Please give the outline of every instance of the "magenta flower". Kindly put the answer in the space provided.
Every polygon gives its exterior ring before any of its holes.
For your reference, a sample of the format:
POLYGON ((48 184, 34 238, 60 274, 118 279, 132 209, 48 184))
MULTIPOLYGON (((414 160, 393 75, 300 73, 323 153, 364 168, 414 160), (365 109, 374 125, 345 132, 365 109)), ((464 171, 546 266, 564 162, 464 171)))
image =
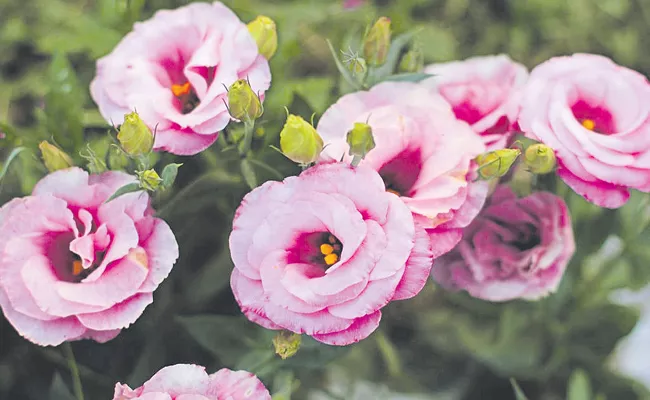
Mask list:
POLYGON ((597 205, 610 208, 620 207, 628 200, 630 187, 646 192, 650 192, 650 86, 644 76, 632 70, 619 66, 606 57, 588 54, 576 54, 571 56, 553 58, 538 66, 532 71, 522 99, 519 125, 531 138, 541 141, 555 150, 558 160, 558 175, 576 192, 597 205))
POLYGON ((133 177, 117 171, 91 176, 79 168, 69 168, 52 173, 41 180, 35 187, 31 196, 13 199, 0 209, 0 305, 7 319, 23 337, 39 345, 57 345, 65 341, 89 338, 102 343, 111 339, 135 321, 152 301, 152 293, 167 276, 178 256, 178 248, 173 233, 165 222, 152 216, 148 195, 144 193, 127 194, 107 203, 103 202, 120 187, 134 181, 133 177))
POLYGON ((115 124, 120 124, 125 114, 136 110, 151 129, 156 129, 155 149, 182 155, 192 155, 204 150, 216 140, 218 134, 231 120, 225 104, 228 87, 238 79, 248 79, 254 91, 262 96, 269 86, 271 78, 267 60, 258 53, 257 45, 246 27, 231 10, 219 2, 212 4, 198 2, 177 9, 159 11, 150 20, 135 24, 133 31, 124 37, 112 52, 97 62, 97 74, 90 87, 92 96, 104 118, 115 124))
POLYGON ((235 297, 244 313, 250 320, 270 329, 284 329, 313 336, 316 340, 333 345, 345 345, 360 341, 370 335, 378 326, 382 308, 391 301, 409 298, 417 294, 425 284, 432 264, 430 245, 424 230, 416 229, 410 211, 397 196, 387 192, 379 175, 373 170, 363 167, 353 168, 343 162, 317 165, 303 172, 300 176, 287 178, 282 182, 268 182, 246 195, 236 213, 230 238, 230 249, 235 268, 231 277, 231 284, 235 297))
POLYGON ((324 113, 318 125, 318 130, 326 145, 322 155, 323 160, 351 160, 345 134, 356 122, 367 122, 372 128, 376 146, 361 163, 379 172, 388 190, 399 195, 415 215, 416 222, 426 228, 432 239, 434 256, 448 252, 461 239, 463 227, 467 226, 480 210, 487 194, 487 185, 483 182, 472 183, 475 166, 471 159, 486 150, 480 138, 465 122, 457 120, 448 104, 440 96, 423 86, 411 83, 385 82, 374 87, 369 91, 357 92, 344 96, 324 113))
POLYGON ((570 216, 566 205, 560 197, 546 192, 537 192, 519 200, 509 187, 503 185, 498 187, 483 211, 464 231, 463 239, 453 251, 438 259, 432 273, 434 279, 447 288, 467 291, 472 296, 491 301, 505 301, 518 298, 529 299, 538 299, 556 290, 575 248, 570 216))
POLYGON ((424 72, 434 74, 434 78, 426 80, 423 84, 434 88, 452 105, 455 115, 460 119, 470 124, 473 130, 481 135, 489 151, 507 147, 514 131, 513 125, 516 121, 520 91, 528 76, 528 72, 524 66, 511 60, 507 55, 495 55, 469 58, 465 60, 430 65, 424 68, 424 72))
POLYGON ((113 400, 173 400, 271 400, 271 396, 260 380, 254 375, 245 371, 234 371, 224 368, 211 375, 206 374, 204 367, 187 364, 178 364, 163 368, 140 387, 133 390, 126 385, 118 383, 116 386, 113 400))

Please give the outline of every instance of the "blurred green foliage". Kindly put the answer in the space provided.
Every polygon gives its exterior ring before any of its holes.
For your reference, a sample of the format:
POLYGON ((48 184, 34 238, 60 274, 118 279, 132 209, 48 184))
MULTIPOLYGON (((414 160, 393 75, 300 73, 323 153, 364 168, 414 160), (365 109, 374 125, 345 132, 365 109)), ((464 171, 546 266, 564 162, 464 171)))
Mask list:
MULTIPOLYGON (((558 293, 538 302, 483 303, 461 293, 448 294, 431 284, 415 299, 390 305, 385 311, 380 331, 364 342, 345 348, 328 347, 305 337, 297 356, 283 361, 273 354, 272 334, 242 318, 228 287, 232 265, 227 249, 227 236, 234 211, 249 185, 299 172, 296 167, 267 146, 276 145, 285 116, 284 107, 307 119, 322 112, 351 87, 340 77, 325 40, 331 40, 336 50, 356 46, 366 26, 380 15, 390 16, 396 35, 417 30, 414 40, 427 63, 502 52, 531 67, 552 56, 580 52, 601 53, 645 74, 650 73, 650 55, 644 51, 650 39, 650 1, 640 0, 379 0, 353 11, 344 11, 339 0, 226 0, 244 22, 263 14, 277 21, 280 47, 271 62, 273 81, 254 143, 255 159, 244 166, 223 135, 218 145, 192 159, 161 154, 161 162, 183 162, 174 188, 154 198, 161 216, 169 221, 179 241, 181 257, 170 278, 155 292, 155 301, 136 324, 108 344, 74 343, 88 399, 110 398, 115 381, 137 386, 162 367, 179 362, 203 364, 211 371, 224 367, 247 369, 259 375, 278 399, 401 399, 408 400, 479 399, 544 399, 650 399, 644 387, 617 375, 608 366, 608 358, 619 339, 631 331, 638 317, 636 310, 609 303, 610 292, 624 287, 639 288, 650 282, 650 207, 648 196, 635 193, 628 205, 617 211, 605 210, 587 203, 560 182, 544 182, 564 196, 571 210, 578 248, 558 293), (508 378, 515 378, 521 388, 516 396, 508 378)), ((87 92, 97 58, 108 53, 137 20, 147 19, 157 10, 187 4, 187 0, 0 0, 0 130, 7 135, 0 142, 3 163, 1 201, 27 194, 45 172, 35 147, 40 140, 52 140, 69 153, 78 165, 86 165, 90 150, 101 160, 110 160, 110 126, 100 117, 87 92)), ((69 400, 69 375, 60 349, 40 348, 21 339, 4 319, 0 319, 0 398, 69 400)), ((241 136, 241 127, 228 127, 228 137, 241 136)))

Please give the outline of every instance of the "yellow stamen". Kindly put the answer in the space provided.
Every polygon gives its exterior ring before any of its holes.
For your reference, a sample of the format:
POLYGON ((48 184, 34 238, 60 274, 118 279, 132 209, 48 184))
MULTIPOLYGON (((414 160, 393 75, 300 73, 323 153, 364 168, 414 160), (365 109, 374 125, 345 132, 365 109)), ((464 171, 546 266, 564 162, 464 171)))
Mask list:
POLYGON ((589 119, 585 119, 581 121, 582 126, 591 131, 593 131, 595 127, 595 123, 593 120, 589 119))
POLYGON ((328 255, 333 253, 334 251, 334 249, 332 245, 328 244, 321 244, 320 247, 320 252, 324 255, 328 255))
POLYGON ((75 260, 74 262, 73 260, 72 267, 73 271, 72 272, 74 276, 78 276, 80 273, 84 271, 84 269, 81 261, 79 260, 75 260))
POLYGON ((337 255, 333 253, 326 255, 324 258, 325 263, 329 266, 330 266, 336 263, 339 259, 338 255, 337 255))
POLYGON ((177 97, 188 94, 191 90, 191 86, 189 82, 185 82, 185 83, 181 85, 177 84, 173 84, 171 87, 172 93, 177 97))
POLYGON ((394 194, 400 197, 401 197, 401 195, 398 191, 391 189, 387 189, 386 191, 394 194))

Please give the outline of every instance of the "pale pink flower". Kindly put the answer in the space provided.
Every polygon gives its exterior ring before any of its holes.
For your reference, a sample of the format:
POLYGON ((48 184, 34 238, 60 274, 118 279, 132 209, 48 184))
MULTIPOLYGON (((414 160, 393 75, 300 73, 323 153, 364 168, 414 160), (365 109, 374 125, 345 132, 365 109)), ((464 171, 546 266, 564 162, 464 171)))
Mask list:
POLYGON ((558 174, 568 186, 588 200, 602 207, 615 208, 622 206, 629 199, 629 189, 633 188, 646 192, 650 192, 650 85, 643 75, 616 64, 606 57, 588 54, 577 54, 570 56, 553 58, 536 67, 532 72, 522 99, 518 124, 528 136, 542 142, 555 150, 558 160, 558 174))
POLYGON ((343 7, 346 9, 354 9, 363 6, 366 2, 368 0, 343 0, 343 7))
POLYGON ((360 164, 378 171, 388 190, 398 194, 414 214, 417 223, 423 226, 431 236, 434 256, 447 252, 461 239, 463 227, 467 226, 480 210, 487 196, 487 185, 483 182, 474 182, 475 165, 471 159, 486 150, 482 140, 465 122, 456 119, 448 103, 438 95, 424 86, 411 83, 386 82, 378 85, 367 91, 353 93, 342 97, 324 113, 318 125, 318 130, 326 145, 322 155, 322 160, 351 160, 345 134, 356 122, 367 122, 372 128, 376 146, 360 164))
POLYGON ((489 151, 507 147, 515 130, 513 126, 516 121, 520 91, 528 76, 528 72, 524 66, 511 60, 507 55, 493 55, 489 56, 472 57, 467 60, 428 65, 423 71, 436 76, 423 82, 426 86, 435 88, 451 105, 456 116, 471 125, 473 130, 481 135, 489 151))
POLYGON ((313 336, 316 340, 333 345, 347 345, 364 339, 376 329, 381 317, 381 309, 391 301, 413 297, 423 288, 432 264, 430 245, 424 230, 416 228, 410 211, 397 196, 386 192, 380 176, 374 170, 364 167, 353 168, 344 163, 326 163, 310 168, 297 177, 290 177, 281 182, 268 182, 246 195, 236 213, 230 238, 230 249, 235 268, 231 277, 231 285, 236 299, 245 315, 251 320, 269 329, 284 329, 313 336))
POLYGON ((140 387, 133 390, 126 385, 120 383, 116 384, 113 400, 247 400, 271 400, 271 396, 260 380, 254 375, 245 371, 234 371, 224 368, 212 374, 207 374, 204 367, 190 364, 179 364, 163 368, 159 371, 140 387))
POLYGON ((147 193, 135 193, 124 195, 108 203, 103 203, 120 187, 135 180, 132 176, 119 172, 107 172, 100 175, 90 175, 78 168, 69 168, 49 174, 36 185, 31 196, 13 199, 0 208, 0 305, 7 319, 23 337, 39 345, 57 345, 65 341, 87 338, 102 342, 112 339, 124 328, 136 321, 153 299, 152 293, 170 272, 179 252, 173 233, 165 222, 152 216, 147 193))
POLYGON ((149 20, 135 24, 133 31, 126 35, 111 53, 97 61, 97 74, 90 87, 92 96, 104 118, 115 124, 120 124, 125 114, 136 110, 151 129, 156 128, 155 149, 182 155, 196 154, 211 145, 231 119, 225 104, 228 87, 238 79, 248 79, 254 91, 262 96, 269 86, 271 77, 267 60, 258 53, 257 45, 246 27, 232 11, 218 1, 212 4, 198 2, 173 10, 160 10, 149 20))
POLYGON ((556 291, 569 261, 575 250, 575 246, 570 217, 566 204, 560 197, 546 192, 538 192, 523 198, 518 198, 509 187, 502 185, 497 188, 483 211, 465 230, 462 240, 453 251, 436 260, 432 274, 435 280, 450 289, 466 290, 472 296, 491 301, 505 301, 518 298, 537 299, 556 291))

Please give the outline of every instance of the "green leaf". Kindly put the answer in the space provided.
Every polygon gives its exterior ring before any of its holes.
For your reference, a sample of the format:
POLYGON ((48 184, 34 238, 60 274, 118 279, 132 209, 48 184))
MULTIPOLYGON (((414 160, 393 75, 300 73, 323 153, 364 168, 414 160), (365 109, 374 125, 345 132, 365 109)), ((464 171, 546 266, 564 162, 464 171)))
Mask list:
POLYGON ((393 74, 400 59, 400 55, 405 48, 422 29, 415 29, 396 36, 392 41, 385 63, 379 67, 372 69, 368 81, 371 86, 382 81, 387 77, 393 74))
POLYGON ((130 193, 137 192, 142 190, 141 186, 139 182, 132 182, 121 187, 111 196, 104 202, 107 203, 122 195, 130 193))
POLYGON ((294 376, 293 372, 289 371, 280 371, 274 378, 272 387, 273 391, 272 400, 291 400, 291 396, 293 389, 294 376))
POLYGON ((566 400, 592 400, 592 393, 590 381, 588 376, 584 370, 580 369, 574 370, 569 379, 567 390, 566 400))
POLYGON ((17 147, 12 150, 7 158, 4 163, 1 170, 0 171, 0 181, 2 180, 8 171, 9 168, 13 160, 22 152, 27 149, 24 147, 17 147))
POLYGON ((528 400, 527 396, 524 393, 516 381, 516 380, 511 378, 510 381, 511 384, 515 393, 516 400, 528 400))
POLYGON ((177 176, 179 167, 183 165, 182 163, 172 163, 165 166, 162 172, 162 183, 163 189, 167 189, 172 186, 177 176))
POLYGON ((337 68, 345 80, 356 90, 362 89, 362 85, 352 74, 342 62, 339 57, 331 42, 327 40, 328 47, 333 57, 337 68))
POLYGON ((404 73, 400 74, 391 75, 383 79, 382 81, 390 81, 411 82, 418 82, 435 76, 435 75, 423 73, 404 73))
POLYGON ((244 158, 241 162, 241 171, 245 181, 250 188, 253 189, 258 186, 258 181, 253 167, 250 161, 244 158))
MULTIPOLYGON (((197 316, 179 317, 175 319, 199 345, 215 356, 225 365, 235 365, 246 354, 248 350, 257 343, 257 327, 249 322, 247 318, 221 315, 195 315, 197 316)), ((273 351, 270 346, 268 350, 273 356, 273 351)))
POLYGON ((49 398, 52 400, 76 400, 74 396, 66 385, 61 376, 58 372, 55 372, 54 377, 51 384, 49 392, 49 398))

